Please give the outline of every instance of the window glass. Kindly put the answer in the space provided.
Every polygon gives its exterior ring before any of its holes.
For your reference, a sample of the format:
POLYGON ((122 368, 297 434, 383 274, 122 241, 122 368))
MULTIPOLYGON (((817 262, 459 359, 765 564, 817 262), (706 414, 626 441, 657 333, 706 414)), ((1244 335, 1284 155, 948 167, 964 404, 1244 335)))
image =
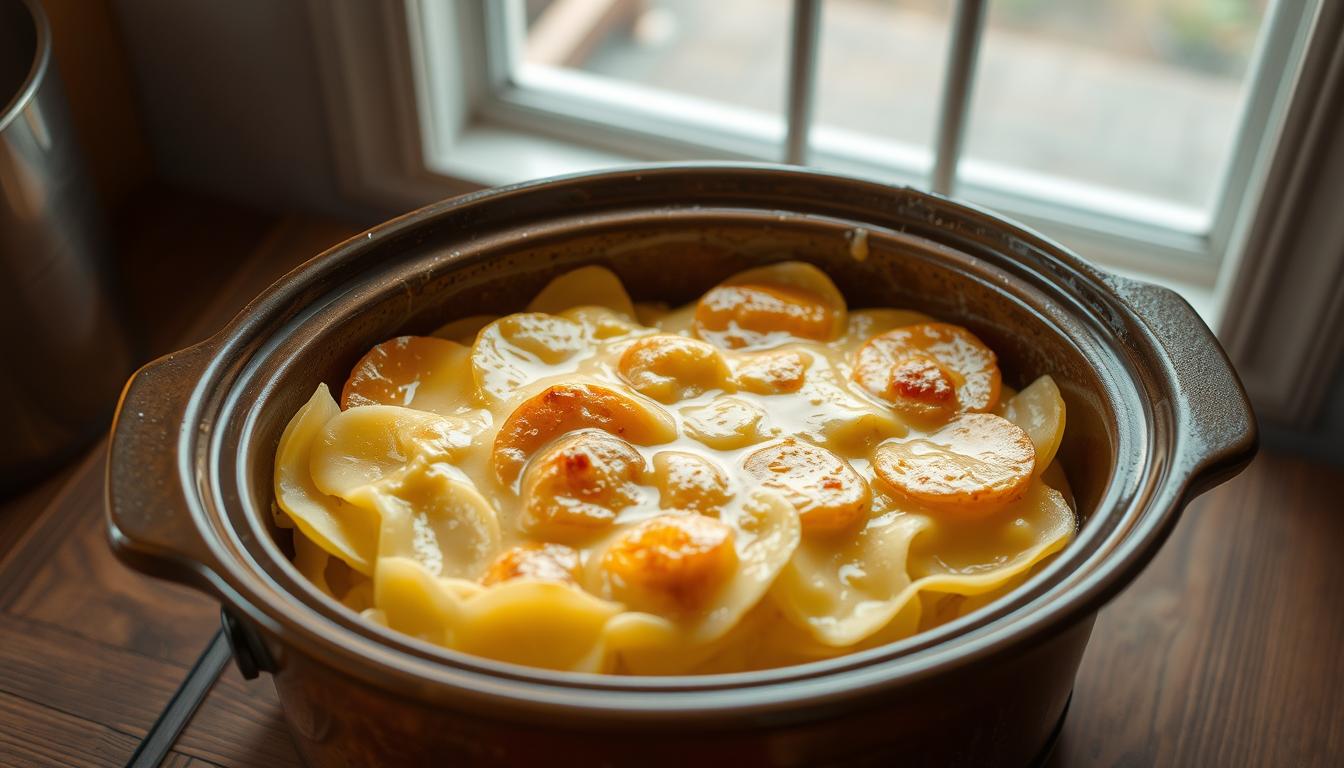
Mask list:
POLYGON ((815 117, 819 125, 850 130, 927 150, 932 146, 946 66, 951 0, 827 0, 823 7, 815 117))
POLYGON ((784 106, 791 4, 782 0, 530 0, 526 4, 526 34, 522 59, 527 65, 569 69, 742 108, 781 114, 784 106))
POLYGON ((999 0, 992 2, 980 53, 965 148, 966 158, 1206 209, 1213 203, 1226 164, 1231 156, 1250 76, 1250 63, 1269 0, 999 0))

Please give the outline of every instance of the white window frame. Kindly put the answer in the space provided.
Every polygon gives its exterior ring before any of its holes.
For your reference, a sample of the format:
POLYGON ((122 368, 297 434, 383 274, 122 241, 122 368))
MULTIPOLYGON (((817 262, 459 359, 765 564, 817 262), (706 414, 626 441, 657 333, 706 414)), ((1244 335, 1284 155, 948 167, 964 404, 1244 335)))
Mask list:
MULTIPOLYGON (((1343 4, 1316 0, 1275 0, 1250 71, 1266 67, 1278 77, 1254 77, 1219 196, 1210 215, 1130 194, 958 157, 970 92, 971 74, 984 24, 984 0, 959 0, 954 18, 937 145, 932 152, 810 122, 820 0, 794 0, 787 116, 770 116, 672 94, 649 95, 648 89, 579 72, 523 68, 510 59, 519 44, 489 45, 520 29, 507 0, 402 0, 386 3, 336 3, 308 0, 324 93, 331 115, 339 176, 348 196, 392 211, 472 189, 585 169, 685 158, 776 161, 805 159, 812 165, 945 192, 988 206, 1060 240, 1109 269, 1174 285, 1215 325, 1258 399, 1289 419, 1306 419, 1313 406, 1285 381, 1263 383, 1239 356, 1264 347, 1247 315, 1270 312, 1278 296, 1265 287, 1293 254, 1257 251, 1274 226, 1286 227, 1260 208, 1261 198, 1307 184, 1300 170, 1294 178, 1288 169, 1303 164, 1302 151, 1285 141, 1313 123, 1312 108, 1344 103, 1334 80, 1330 45, 1310 45, 1312 40, 1337 40, 1344 26, 1343 4), (639 90, 641 109, 630 108, 632 91, 639 90), (1231 303, 1239 308, 1234 317, 1221 311, 1231 303)), ((1270 354, 1265 366, 1284 365, 1298 375, 1335 361, 1318 346, 1270 354)), ((1343 302, 1328 291, 1310 309, 1344 320, 1343 302)))

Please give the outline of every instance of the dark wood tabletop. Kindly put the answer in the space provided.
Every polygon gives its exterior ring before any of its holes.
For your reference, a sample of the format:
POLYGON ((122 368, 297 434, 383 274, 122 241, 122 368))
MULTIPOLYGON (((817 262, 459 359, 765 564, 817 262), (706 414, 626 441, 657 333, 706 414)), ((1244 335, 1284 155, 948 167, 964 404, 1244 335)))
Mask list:
MULTIPOLYGON (((1072 705, 1050 766, 1291 766, 1344 765, 1344 473, 1282 455, 1263 454, 1243 475, 1193 503, 1165 547, 1141 577, 1100 615, 1079 674, 1072 705)), ((0 766, 120 766, 132 755, 219 626, 218 605, 195 592, 140 576, 117 563, 105 543, 103 497, 104 442, 30 492, 0 504, 0 766)), ((272 218, 217 205, 166 198, 149 206, 126 228, 124 262, 145 277, 133 287, 133 319, 156 354, 207 336, 261 289, 295 264, 353 233, 347 225, 302 217, 272 218)), ((174 743, 166 766, 286 766, 299 764, 268 677, 246 682, 230 664, 174 743)))

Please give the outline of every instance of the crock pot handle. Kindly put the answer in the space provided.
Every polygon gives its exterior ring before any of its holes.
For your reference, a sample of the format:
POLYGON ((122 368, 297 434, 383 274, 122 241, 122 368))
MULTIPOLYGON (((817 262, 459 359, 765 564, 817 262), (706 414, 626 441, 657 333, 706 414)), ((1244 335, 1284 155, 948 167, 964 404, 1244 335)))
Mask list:
POLYGON ((194 436, 183 434, 185 412, 199 378, 214 351, 209 341, 152 361, 133 374, 123 391, 112 426, 107 467, 106 502, 109 541, 114 552, 125 564, 147 574, 191 585, 212 593, 219 593, 218 562, 198 527, 192 495, 194 470, 181 464, 185 442, 194 436))
POLYGON ((1173 368, 1178 426, 1186 438, 1180 446, 1177 460, 1188 475, 1186 498, 1192 498, 1237 474, 1252 460, 1258 449, 1258 428, 1253 409, 1235 370, 1212 331, 1186 300, 1170 289, 1124 278, 1112 278, 1116 289, 1130 304, 1141 309, 1149 327, 1163 348, 1173 368))

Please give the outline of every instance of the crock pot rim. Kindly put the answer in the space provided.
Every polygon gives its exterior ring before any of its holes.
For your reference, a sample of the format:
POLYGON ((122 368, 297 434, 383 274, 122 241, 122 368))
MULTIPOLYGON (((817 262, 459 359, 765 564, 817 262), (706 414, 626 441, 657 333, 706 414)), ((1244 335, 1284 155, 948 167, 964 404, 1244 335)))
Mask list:
MULTIPOLYGON (((1163 513, 1145 518, 1149 524, 1134 530, 1106 562, 1071 588, 1067 598, 1034 613, 1028 622, 998 620, 986 630, 989 634, 976 645, 974 632, 953 649, 947 643, 928 649, 933 660, 925 664, 911 664, 908 656, 819 676, 820 689, 843 688, 842 695, 857 695, 869 685, 882 686, 932 675, 953 664, 969 663, 988 653, 1001 652, 1006 645, 1023 642, 1095 611, 1100 602, 1123 586, 1152 555, 1179 516, 1180 503, 1197 468, 1187 466, 1188 475, 1175 485, 1162 482, 1155 497, 1146 499, 1148 508, 1165 504, 1169 507, 1163 513), (863 682, 875 674, 879 679, 863 682)), ((251 309, 272 299, 276 291, 310 269, 333 268, 339 258, 354 258, 370 243, 396 236, 445 213, 481 202, 529 192, 539 187, 592 182, 635 174, 656 178, 663 174, 788 173, 845 184, 865 184, 888 193, 917 194, 948 210, 989 220, 993 225, 1013 228, 1013 234, 1101 286, 1112 288, 1121 306, 1129 306, 1117 289, 1129 282, 1107 276, 1036 233, 979 209, 907 189, 894 189, 836 174, 758 164, 728 164, 716 163, 651 166, 561 177, 479 192, 438 203, 389 222, 338 245, 286 276, 249 306, 222 332, 206 344, 217 347, 237 329, 251 309)), ((220 574, 211 573, 213 586, 226 599, 283 640, 293 641, 286 629, 234 590, 220 574)), ((574 684, 588 680, 538 681, 537 686, 560 686, 567 706, 574 706, 574 684)), ((695 698, 694 710, 704 712, 707 695, 724 693, 723 689, 697 687, 684 693, 695 698)), ((658 690, 654 711, 665 712, 676 707, 667 690, 658 690)), ((789 679, 778 684, 787 686, 796 703, 801 680, 789 679)), ((723 676, 682 677, 670 687, 686 680, 712 682, 723 676)), ((518 694, 519 680, 503 681, 512 689, 501 693, 511 698, 518 694)), ((601 681, 647 681, 643 678, 602 676, 601 681)), ((201 477, 188 462, 182 468, 185 477, 201 477)), ((500 682, 500 674, 489 670, 480 673, 492 682, 500 682)), ((642 691, 641 685, 615 686, 620 692, 642 691)), ((762 691, 774 684, 729 690, 762 691)), ((751 703, 739 701, 724 704, 737 710, 751 703)), ((610 702, 622 710, 630 708, 632 701, 610 702)), ((535 691, 528 689, 522 696, 536 702, 535 691)), ((1146 327, 1137 313, 1131 312, 1139 328, 1146 327)), ((1138 514, 1131 509, 1116 512, 1128 515, 1138 514)), ((569 679, 589 676, 559 674, 569 679)), ((366 662, 370 654, 360 654, 366 662)), ((198 518, 196 525, 208 522, 198 518)))

